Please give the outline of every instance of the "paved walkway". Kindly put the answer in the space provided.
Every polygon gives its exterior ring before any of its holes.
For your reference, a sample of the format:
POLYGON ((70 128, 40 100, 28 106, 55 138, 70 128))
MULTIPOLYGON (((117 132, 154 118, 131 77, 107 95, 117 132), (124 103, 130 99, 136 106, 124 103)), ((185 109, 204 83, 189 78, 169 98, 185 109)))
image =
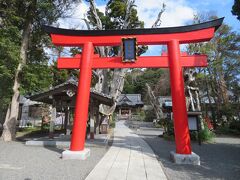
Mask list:
POLYGON ((165 175, 161 166, 156 158, 154 153, 147 143, 141 138, 137 135, 132 132, 126 125, 125 127, 124 121, 118 121, 114 130, 114 140, 113 144, 109 150, 96 166, 87 177, 86 180, 127 180, 125 179, 132 180, 163 180, 167 179, 165 175))

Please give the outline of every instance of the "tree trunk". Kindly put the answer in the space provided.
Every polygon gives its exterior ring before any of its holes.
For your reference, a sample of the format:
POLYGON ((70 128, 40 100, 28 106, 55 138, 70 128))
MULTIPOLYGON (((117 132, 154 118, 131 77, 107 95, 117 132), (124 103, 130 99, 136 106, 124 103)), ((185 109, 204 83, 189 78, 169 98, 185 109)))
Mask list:
MULTIPOLYGON (((99 92, 101 93, 108 94, 114 98, 116 100, 117 100, 123 89, 124 82, 124 78, 126 73, 126 69, 114 69, 112 77, 111 85, 108 84, 109 80, 109 74, 108 70, 98 70, 96 71, 99 77, 98 79, 98 83, 95 85, 95 89, 99 92)), ((102 30, 103 28, 102 23, 97 13, 96 6, 94 0, 90 0, 90 9, 92 12, 95 18, 96 22, 96 28, 102 30)), ((110 107, 104 105, 100 105, 100 112, 104 115, 111 115, 114 111, 116 107, 116 103, 114 103, 114 105, 110 107)), ((128 2, 128 5, 127 12, 125 20, 123 29, 126 29, 129 23, 128 20, 129 22, 128 16, 130 15, 130 11, 131 7, 133 4, 132 0, 131 2, 128 2)), ((108 56, 108 47, 98 47, 97 50, 101 57, 104 57, 108 56)))
MULTIPOLYGON (((95 89, 103 93, 108 94, 113 97, 115 101, 114 105, 110 107, 102 105, 100 105, 100 112, 104 115, 110 115, 114 112, 116 107, 116 103, 123 89, 124 84, 124 80, 127 69, 114 69, 112 76, 111 84, 109 86, 109 74, 108 70, 96 70, 99 75, 99 82, 96 84, 95 89)), ((126 10, 126 14, 122 24, 122 27, 119 29, 125 29, 129 28, 130 21, 131 11, 134 5, 135 0, 127 0, 126 3, 127 7, 126 10)), ((96 21, 95 25, 97 29, 103 29, 102 23, 97 13, 95 2, 94 0, 89 0, 90 5, 90 9, 96 21)), ((99 54, 104 57, 104 56, 108 56, 109 47, 108 49, 108 47, 102 48, 104 47, 99 47, 98 50, 99 54)), ((161 10, 155 23, 155 28, 159 25, 161 24, 161 18, 162 14, 165 10, 165 4, 163 4, 162 10, 161 10)), ((118 55, 121 56, 121 52, 119 49, 118 55)))
MULTIPOLYGON (((29 42, 30 34, 32 23, 32 16, 30 16, 30 18, 26 20, 26 24, 24 29, 23 29, 21 45, 20 52, 20 61, 16 70, 14 81, 13 90, 13 94, 11 102, 11 104, 9 105, 3 126, 3 131, 2 136, 1 138, 5 141, 10 141, 15 140, 16 136, 16 127, 19 109, 19 99, 20 91, 19 93, 20 82, 19 75, 21 72, 23 67, 26 63, 27 57, 28 44, 29 42)), ((31 10, 29 6, 29 10, 33 11, 31 10)))
POLYGON ((147 88, 147 92, 150 100, 150 103, 153 108, 157 118, 157 120, 161 120, 159 119, 163 118, 163 113, 158 100, 155 96, 151 88, 148 84, 147 82, 146 84, 145 84, 147 88))
MULTIPOLYGON (((205 76, 206 90, 207 96, 209 103, 210 108, 212 116, 213 123, 213 127, 215 130, 217 125, 216 122, 215 111, 213 106, 212 99, 210 95, 209 88, 209 83, 207 78, 206 75, 205 76)), ((205 75, 206 74, 206 71, 204 70, 205 75)))

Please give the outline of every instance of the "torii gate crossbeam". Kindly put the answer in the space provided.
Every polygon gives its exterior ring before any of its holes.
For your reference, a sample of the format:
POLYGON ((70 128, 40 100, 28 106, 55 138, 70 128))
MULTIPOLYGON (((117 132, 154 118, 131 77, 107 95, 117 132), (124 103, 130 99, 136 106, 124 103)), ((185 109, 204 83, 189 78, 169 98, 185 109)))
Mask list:
POLYGON ((63 69, 81 69, 79 79, 78 89, 75 110, 74 122, 73 127, 70 151, 75 152, 79 152, 84 151, 87 117, 88 119, 88 110, 92 69, 103 68, 166 68, 170 69, 171 90, 173 105, 174 126, 176 149, 176 153, 179 154, 188 155, 192 153, 190 142, 186 105, 184 90, 184 85, 182 67, 203 67, 207 66, 207 56, 203 55, 194 55, 190 56, 186 55, 181 55, 180 48, 180 44, 189 43, 194 43, 208 41, 214 36, 214 33, 222 23, 223 18, 199 24, 187 26, 166 28, 144 29, 110 30, 73 30, 63 29, 45 26, 45 30, 51 35, 52 41, 56 46, 79 46, 83 47, 82 51, 82 55, 78 55, 70 58, 58 58, 58 68, 63 69), (137 61, 133 62, 122 62, 121 57, 99 57, 94 54, 94 46, 120 46, 123 38, 128 38, 132 37, 136 38, 139 45, 156 45, 165 44, 168 48, 168 55, 154 57, 150 56, 146 57, 139 57, 137 61))

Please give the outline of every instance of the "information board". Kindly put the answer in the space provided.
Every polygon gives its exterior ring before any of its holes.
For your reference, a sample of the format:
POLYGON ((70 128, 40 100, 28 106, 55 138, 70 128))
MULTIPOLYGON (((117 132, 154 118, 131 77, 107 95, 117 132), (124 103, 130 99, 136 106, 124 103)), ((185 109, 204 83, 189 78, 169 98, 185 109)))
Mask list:
POLYGON ((122 57, 123 58, 122 61, 125 62, 135 62, 137 59, 137 45, 136 38, 122 38, 122 54, 123 52, 122 57))

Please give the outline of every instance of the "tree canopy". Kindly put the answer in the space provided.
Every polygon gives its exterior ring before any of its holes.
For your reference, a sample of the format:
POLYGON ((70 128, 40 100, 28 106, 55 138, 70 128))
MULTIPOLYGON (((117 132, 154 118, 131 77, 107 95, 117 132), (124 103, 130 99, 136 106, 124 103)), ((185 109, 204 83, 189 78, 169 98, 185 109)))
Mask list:
POLYGON ((19 0, 0 0, 0 45, 0 49, 2 53, 0 59, 0 81, 1 79, 0 95, 1 111, 7 109, 2 138, 5 140, 12 140, 15 136, 15 125, 18 117, 19 99, 19 95, 31 91, 38 91, 45 88, 48 88, 52 81, 50 70, 48 64, 49 59, 44 50, 50 40, 42 28, 42 25, 51 24, 57 20, 60 16, 65 16, 68 9, 72 7, 77 0, 71 0, 67 1, 63 0, 53 0, 55 1, 43 0, 39 1, 35 0, 17 1, 19 0))
POLYGON ((240 0, 234 0, 234 5, 232 7, 232 14, 236 16, 237 16, 237 18, 240 22, 240 0))
MULTIPOLYGON (((208 67, 203 69, 202 68, 198 69, 197 81, 199 85, 200 89, 202 93, 202 98, 207 98, 211 108, 213 116, 217 115, 213 118, 221 122, 222 116, 226 116, 229 121, 238 115, 236 105, 239 104, 240 88, 239 80, 240 68, 240 35, 232 30, 232 28, 226 24, 223 24, 218 30, 215 34, 214 38, 209 42, 205 43, 193 44, 189 45, 188 48, 189 53, 199 53, 208 55, 208 67)), ((200 22, 198 21, 202 19, 198 16, 196 16, 195 21, 200 22)), ((213 16, 208 18, 212 19, 216 18, 218 17, 213 16)))

